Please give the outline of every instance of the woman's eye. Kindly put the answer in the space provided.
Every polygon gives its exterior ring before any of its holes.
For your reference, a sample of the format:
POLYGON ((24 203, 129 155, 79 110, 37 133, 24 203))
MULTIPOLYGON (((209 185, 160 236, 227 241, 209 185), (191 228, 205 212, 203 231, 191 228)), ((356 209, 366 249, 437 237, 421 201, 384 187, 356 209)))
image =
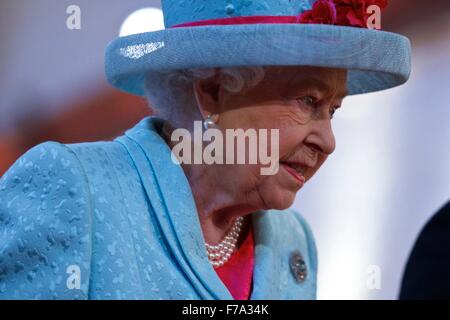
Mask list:
POLYGON ((330 111, 330 119, 333 119, 333 117, 336 111, 339 107, 340 106, 335 106, 337 107, 333 107, 330 111))
POLYGON ((316 99, 314 97, 310 96, 304 96, 306 97, 302 97, 298 99, 300 100, 307 105, 312 106, 314 106, 316 101, 316 99))

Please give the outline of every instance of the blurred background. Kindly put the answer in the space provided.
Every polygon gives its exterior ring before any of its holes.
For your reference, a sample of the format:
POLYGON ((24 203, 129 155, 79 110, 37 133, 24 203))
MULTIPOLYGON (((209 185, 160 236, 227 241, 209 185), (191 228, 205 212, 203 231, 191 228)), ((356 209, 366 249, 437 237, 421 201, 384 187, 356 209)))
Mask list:
MULTIPOLYGON (((404 266, 418 233, 434 212, 450 198, 450 0, 421 1, 403 0, 389 0, 390 6, 382 13, 383 30, 401 33, 409 37, 413 47, 413 69, 410 81, 404 86, 383 92, 348 98, 334 119, 334 130, 337 141, 337 150, 298 195, 294 207, 306 217, 314 231, 319 253, 319 299, 397 299, 404 266)), ((143 99, 117 91, 107 84, 104 75, 104 50, 109 41, 122 34, 161 29, 161 18, 148 8, 160 8, 160 1, 142 0, 0 0, 0 177, 17 158, 34 145, 49 140, 67 143, 112 139, 152 112, 143 99), (81 8, 81 29, 69 30, 65 24, 69 15, 66 11, 71 4, 81 8)))

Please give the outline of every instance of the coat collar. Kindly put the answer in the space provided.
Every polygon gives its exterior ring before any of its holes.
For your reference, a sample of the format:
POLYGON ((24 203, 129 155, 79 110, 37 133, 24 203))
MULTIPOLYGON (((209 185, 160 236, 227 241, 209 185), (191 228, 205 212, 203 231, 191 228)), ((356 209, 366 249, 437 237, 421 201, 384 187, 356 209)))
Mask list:
MULTIPOLYGON (((190 280, 193 286, 202 299, 212 299, 229 300, 234 299, 217 274, 208 260, 204 246, 205 240, 202 233, 196 207, 189 183, 181 166, 171 161, 171 150, 159 133, 163 120, 155 116, 150 116, 143 119, 134 127, 126 131, 124 136, 119 137, 115 140, 124 144, 133 160, 160 227, 172 252, 180 267, 190 280)), ((250 299, 269 299, 274 297, 281 297, 280 286, 273 286, 272 273, 280 268, 276 264, 282 263, 275 255, 274 248, 280 252, 280 246, 290 246, 282 241, 275 243, 273 215, 265 211, 259 211, 252 214, 255 242, 255 257, 253 281, 253 290, 250 299)))

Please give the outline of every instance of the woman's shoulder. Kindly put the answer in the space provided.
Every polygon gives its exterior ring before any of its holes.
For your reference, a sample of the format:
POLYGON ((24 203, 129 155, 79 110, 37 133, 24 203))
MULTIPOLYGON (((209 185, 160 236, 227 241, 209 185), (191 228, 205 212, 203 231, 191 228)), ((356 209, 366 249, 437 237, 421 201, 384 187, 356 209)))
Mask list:
POLYGON ((31 148, 16 160, 0 179, 0 188, 3 198, 6 194, 13 193, 24 194, 32 197, 29 192, 33 189, 42 189, 44 192, 50 189, 54 182, 61 187, 56 190, 60 190, 62 185, 67 185, 67 182, 82 180, 82 176, 80 176, 79 172, 81 168, 79 161, 73 151, 65 145, 57 142, 47 141, 31 148))
POLYGON ((15 162, 5 173, 0 179, 0 184, 2 188, 17 192, 21 190, 20 185, 26 190, 33 186, 37 186, 41 183, 44 185, 52 184, 52 182, 59 184, 73 184, 73 182, 83 182, 87 183, 89 172, 94 172, 96 168, 104 168, 122 162, 126 162, 128 158, 126 150, 118 143, 114 141, 101 141, 65 144, 53 141, 48 141, 39 144, 31 148, 18 158, 15 162), (34 181, 31 185, 28 180, 34 181))
POLYGON ((92 252, 94 215, 99 212, 99 201, 113 206, 112 201, 122 200, 116 195, 121 193, 113 168, 121 168, 124 176, 129 177, 127 166, 131 168, 126 152, 117 142, 101 141, 84 143, 66 144, 49 141, 35 146, 23 154, 0 179, 0 299, 9 298, 33 298, 83 299, 88 297, 89 278, 92 252), (76 282, 76 274, 83 275, 80 281, 76 282))
POLYGON ((71 290, 70 284, 64 280, 68 278, 68 272, 88 274, 90 266, 91 248, 91 220, 90 195, 82 167, 75 153, 66 145, 49 141, 33 147, 19 158, 0 179, 0 299, 5 298, 15 299, 20 298, 32 299, 47 298, 72 298, 79 299, 87 297, 88 285, 88 278, 73 282, 76 290, 71 290))

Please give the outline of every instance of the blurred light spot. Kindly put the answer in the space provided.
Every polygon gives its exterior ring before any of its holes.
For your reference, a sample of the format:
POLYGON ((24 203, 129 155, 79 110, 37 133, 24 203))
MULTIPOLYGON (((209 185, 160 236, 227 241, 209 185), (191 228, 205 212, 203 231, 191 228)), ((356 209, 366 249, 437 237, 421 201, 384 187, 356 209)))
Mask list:
POLYGON ((132 13, 126 18, 121 27, 120 31, 119 36, 126 36, 136 34, 161 30, 165 29, 164 22, 163 14, 161 9, 157 8, 150 7, 146 8, 140 9, 132 13))

